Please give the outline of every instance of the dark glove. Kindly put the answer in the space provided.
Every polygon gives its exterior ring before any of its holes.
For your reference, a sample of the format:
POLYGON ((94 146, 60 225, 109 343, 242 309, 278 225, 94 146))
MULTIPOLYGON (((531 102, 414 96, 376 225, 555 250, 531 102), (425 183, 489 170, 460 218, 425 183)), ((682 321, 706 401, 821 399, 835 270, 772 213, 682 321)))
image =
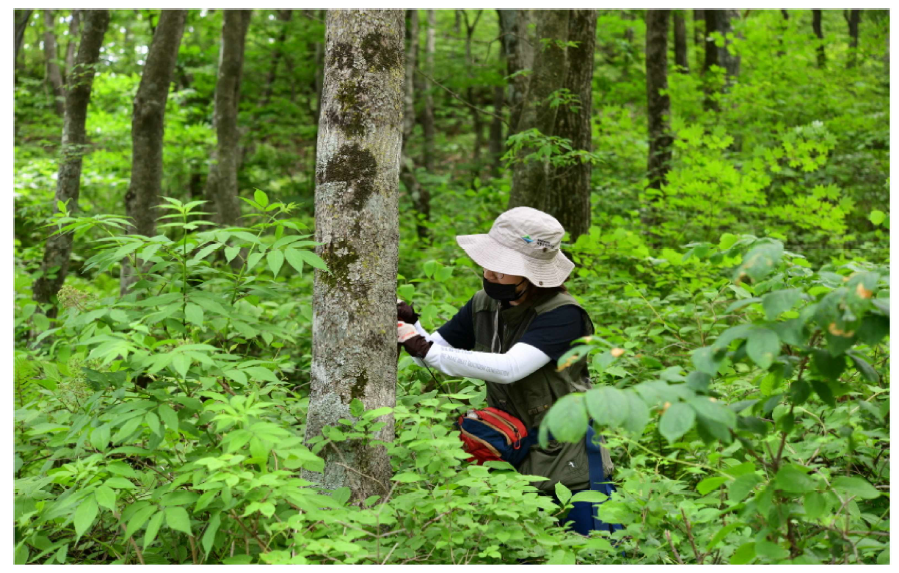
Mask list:
POLYGON ((419 317, 412 306, 398 299, 397 308, 398 320, 413 325, 419 320, 419 317))
POLYGON ((403 322, 398 322, 398 341, 406 350, 411 356, 419 358, 425 358, 429 350, 432 343, 428 341, 422 336, 416 333, 415 329, 410 325, 403 322))

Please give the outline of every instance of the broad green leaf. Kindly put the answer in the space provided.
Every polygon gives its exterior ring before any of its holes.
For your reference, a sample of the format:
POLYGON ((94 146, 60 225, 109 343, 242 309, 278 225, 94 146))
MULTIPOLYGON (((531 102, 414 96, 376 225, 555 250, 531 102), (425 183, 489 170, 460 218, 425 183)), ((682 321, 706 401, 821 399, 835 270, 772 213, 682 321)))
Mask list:
POLYGON ((168 527, 174 530, 180 531, 189 535, 192 535, 190 519, 189 515, 183 507, 177 506, 173 507, 169 507, 165 509, 165 521, 168 527))
POLYGON ((880 497, 881 493, 866 480, 860 477, 839 476, 832 481, 832 485, 835 490, 863 499, 873 499, 880 497))
POLYGON ((233 247, 228 247, 224 250, 226 261, 230 263, 240 252, 240 247, 232 246, 233 247))
POLYGON ((778 336, 774 331, 761 327, 757 327, 750 332, 747 338, 747 345, 746 349, 749 356, 760 368, 767 369, 779 354, 780 350, 780 342, 778 336))
POLYGON ((555 492, 556 496, 559 501, 560 505, 564 505, 572 498, 572 493, 570 489, 565 486, 560 482, 557 482, 555 486, 555 492))
POLYGON ((878 226, 882 224, 886 216, 885 213, 879 210, 873 210, 869 215, 869 219, 873 225, 878 226))
POLYGON ((279 383, 280 381, 270 369, 257 366, 255 367, 248 367, 243 370, 243 372, 250 376, 255 381, 265 381, 279 383))
POLYGON ((161 404, 157 410, 160 418, 168 429, 177 432, 179 429, 179 423, 177 413, 169 406, 165 404, 161 404))
POLYGON ((798 494, 804 494, 810 491, 814 491, 818 486, 817 482, 806 474, 805 468, 794 464, 787 464, 780 468, 775 477, 774 481, 777 488, 789 493, 798 494))
POLYGON ((555 403, 547 414, 544 422, 556 440, 567 442, 574 442, 583 438, 587 429, 588 417, 582 394, 569 394, 564 396, 555 403))
POLYGON ((88 529, 93 523, 98 513, 98 506, 94 496, 91 495, 82 500, 74 513, 73 522, 76 533, 76 537, 80 538, 88 529))
POLYGON ((182 353, 177 353, 172 359, 172 366, 176 372, 180 375, 182 379, 186 378, 188 372, 192 361, 190 357, 182 353))
POLYGON ((720 359, 716 357, 716 352, 714 347, 708 346, 699 348, 693 351, 692 356, 692 361, 695 367, 698 371, 703 372, 711 376, 715 376, 723 359, 723 355, 720 359))
POLYGON ((267 257, 267 262, 270 269, 276 278, 283 264, 284 260, 284 255, 281 251, 273 250, 268 252, 267 257))
POLYGON ((801 292, 799 289, 791 289, 779 290, 766 294, 762 299, 762 304, 766 314, 766 318, 772 321, 776 319, 779 315, 793 307, 799 299, 801 292))
POLYGON ((202 545, 205 553, 209 555, 213 547, 215 537, 220 525, 221 519, 220 512, 216 511, 209 520, 207 528, 202 537, 202 545))
POLYGON ((743 500, 751 493, 755 486, 763 481, 761 477, 754 473, 749 473, 737 477, 728 487, 728 493, 729 497, 732 502, 739 502, 743 500))
POLYGON ((158 416, 153 412, 148 412, 144 418, 147 425, 154 434, 161 436, 163 436, 163 432, 158 416))
POLYGON ((823 516, 827 508, 827 503, 825 497, 821 493, 815 492, 807 492, 804 497, 803 503, 807 519, 816 520, 822 516, 823 516))
POLYGON ((328 271, 328 268, 325 262, 317 255, 314 252, 305 250, 298 250, 299 256, 308 264, 314 268, 319 269, 324 271, 328 271))
POLYGON ((298 274, 302 275, 303 267, 303 259, 300 255, 298 250, 289 248, 284 251, 284 255, 288 263, 295 269, 298 274))
POLYGON ((780 263, 783 253, 783 244, 779 242, 772 242, 757 245, 744 255, 742 264, 736 269, 734 278, 739 279, 746 275, 754 281, 758 281, 772 272, 780 263))
POLYGON ((242 385, 246 385, 248 381, 246 374, 243 371, 232 369, 226 370, 223 373, 226 377, 242 385))
POLYGON ((694 409, 697 414, 715 423, 720 424, 728 428, 734 428, 736 421, 736 413, 732 410, 724 406, 710 398, 704 397, 698 397, 688 400, 688 404, 694 409))
POLYGON ((125 538, 126 539, 133 536, 147 521, 153 514, 157 512, 157 507, 152 505, 144 507, 139 510, 130 518, 126 527, 125 538))
POLYGON ((97 428, 95 428, 91 431, 90 442, 93 447, 101 452, 105 451, 109 443, 111 430, 110 424, 105 424, 97 428))
POLYGON ((695 412, 690 406, 683 402, 679 402, 670 406, 664 413, 661 418, 659 425, 659 432, 667 439, 669 443, 673 443, 680 439, 693 425, 695 421, 695 412))
POLYGON ((729 562, 732 565, 741 565, 750 563, 754 559, 756 558, 755 542, 750 542, 742 545, 733 553, 729 562))
POLYGON ((143 548, 145 549, 154 542, 162 523, 165 514, 159 510, 148 522, 143 542, 143 548))
POLYGON ((777 544, 766 540, 756 541, 755 551, 758 556, 765 557, 773 561, 777 561, 785 559, 789 556, 789 551, 777 544))
POLYGON ((812 362, 819 374, 828 380, 833 381, 837 381, 842 373, 846 368, 845 355, 833 356, 825 350, 817 349, 812 350, 812 362))
POLYGON ((729 478, 725 476, 713 476, 705 479, 699 482, 696 487, 697 491, 702 495, 706 495, 710 492, 715 490, 723 484, 727 482, 729 478))
POLYGON ((402 483, 411 483, 424 480, 425 478, 417 474, 410 472, 404 472, 394 476, 391 481, 396 481, 402 483))
POLYGON ((598 491, 590 490, 582 490, 575 494, 571 499, 571 503, 585 502, 594 503, 602 503, 608 500, 608 496, 598 491))
POLYGON ((625 429, 638 435, 642 435, 650 416, 649 409, 644 401, 632 390, 628 390, 624 392, 628 398, 628 417, 624 424, 625 429))
POLYGON ((199 327, 203 327, 204 314, 202 308, 196 304, 191 303, 187 303, 185 310, 185 317, 187 321, 199 327))
POLYGON ((126 478, 119 476, 114 476, 106 480, 105 485, 111 488, 118 489, 134 489, 135 485, 130 481, 126 478))
POLYGON ((255 189, 254 194, 254 199, 257 204, 264 208, 268 206, 269 200, 266 194, 262 191, 258 189, 255 189))
POLYGON ((116 494, 111 488, 106 485, 100 485, 94 493, 94 496, 98 505, 110 510, 115 510, 116 494))
POLYGON ((619 389, 609 386, 604 386, 592 389, 585 393, 584 398, 587 410, 591 418, 603 426, 618 427, 627 419, 629 402, 626 394, 619 389))

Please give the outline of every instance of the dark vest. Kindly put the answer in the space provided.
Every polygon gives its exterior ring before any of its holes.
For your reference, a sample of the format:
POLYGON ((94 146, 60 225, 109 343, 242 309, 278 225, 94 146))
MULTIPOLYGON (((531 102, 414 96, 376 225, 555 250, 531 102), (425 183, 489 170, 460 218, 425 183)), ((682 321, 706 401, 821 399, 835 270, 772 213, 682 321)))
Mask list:
MULTIPOLYGON (((487 401, 489 406, 501 409, 521 419, 530 431, 536 432, 542 420, 553 403, 570 392, 585 391, 591 387, 585 357, 559 373, 554 360, 533 373, 511 384, 487 383, 487 401)), ((593 335, 594 329, 591 320, 572 296, 562 292, 548 293, 536 299, 503 310, 500 303, 490 298, 482 289, 473 296, 472 306, 475 340, 474 351, 504 353, 520 340, 533 320, 540 315, 565 305, 574 305, 582 310, 582 328, 579 336, 593 335)), ((545 450, 535 445, 517 470, 522 474, 544 476, 548 481, 534 483, 540 489, 552 491, 558 481, 571 489, 589 489, 589 476, 585 444, 582 440, 573 444, 551 441, 545 450)))

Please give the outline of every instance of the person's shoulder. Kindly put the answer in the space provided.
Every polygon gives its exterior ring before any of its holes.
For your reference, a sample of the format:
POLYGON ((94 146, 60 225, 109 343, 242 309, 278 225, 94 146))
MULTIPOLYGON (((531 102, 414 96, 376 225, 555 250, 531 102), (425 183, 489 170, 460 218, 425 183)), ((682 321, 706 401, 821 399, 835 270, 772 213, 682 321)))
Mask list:
POLYGON ((582 318, 583 310, 577 303, 565 304, 539 314, 535 319, 539 324, 546 325, 565 325, 579 322, 582 318))
POLYGON ((492 300, 483 289, 481 289, 473 295, 469 302, 472 312, 478 312, 492 309, 492 300))

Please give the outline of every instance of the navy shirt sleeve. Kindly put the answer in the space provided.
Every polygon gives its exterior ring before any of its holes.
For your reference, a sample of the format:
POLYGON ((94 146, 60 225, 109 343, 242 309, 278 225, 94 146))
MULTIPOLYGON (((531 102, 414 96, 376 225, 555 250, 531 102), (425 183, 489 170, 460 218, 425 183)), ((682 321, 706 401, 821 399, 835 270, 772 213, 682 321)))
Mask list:
POLYGON ((536 317, 531 323, 519 342, 531 345, 542 351, 555 362, 566 352, 572 348, 571 342, 584 335, 582 312, 580 308, 574 305, 565 305, 536 317))
POLYGON ((439 328, 437 332, 453 347, 464 350, 473 350, 475 342, 472 309, 472 297, 456 314, 451 320, 439 328))

